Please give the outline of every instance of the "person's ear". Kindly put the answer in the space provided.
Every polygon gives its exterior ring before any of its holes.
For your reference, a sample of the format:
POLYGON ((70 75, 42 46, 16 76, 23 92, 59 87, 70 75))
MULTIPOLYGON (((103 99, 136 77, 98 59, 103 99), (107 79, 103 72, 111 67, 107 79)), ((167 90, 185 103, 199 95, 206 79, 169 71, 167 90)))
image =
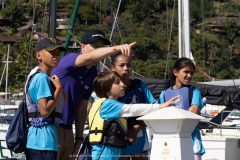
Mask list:
POLYGON ((174 69, 173 71, 173 75, 176 77, 178 73, 178 70, 174 69))
POLYGON ((111 70, 114 71, 115 71, 115 66, 113 65, 111 65, 111 70))
POLYGON ((42 60, 41 53, 40 52, 36 52, 36 56, 35 54, 37 60, 40 61, 42 60))

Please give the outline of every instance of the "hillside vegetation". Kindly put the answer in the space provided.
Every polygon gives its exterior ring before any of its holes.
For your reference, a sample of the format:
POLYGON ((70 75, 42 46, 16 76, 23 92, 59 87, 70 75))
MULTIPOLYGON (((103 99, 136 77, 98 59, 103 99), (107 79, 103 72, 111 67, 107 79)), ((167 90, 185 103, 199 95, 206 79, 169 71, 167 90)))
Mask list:
MULTIPOLYGON (((137 44, 134 50, 135 54, 133 62, 134 70, 141 75, 163 79, 168 77, 171 67, 178 56, 178 21, 177 0, 123 0, 121 4, 117 20, 117 26, 114 32, 112 40, 115 43, 126 43, 136 41, 137 44)), ((240 32, 240 5, 238 1, 234 0, 223 0, 219 1, 209 0, 190 0, 191 28, 191 49, 196 65, 212 77, 216 79, 235 79, 240 77, 240 41, 239 36, 240 32)), ((49 5, 45 0, 11 0, 6 2, 5 6, 0 9, 0 36, 2 40, 10 37, 10 40, 13 36, 15 42, 10 45, 10 55, 9 74, 9 82, 11 92, 23 88, 23 83, 26 75, 32 67, 36 65, 34 58, 34 43, 33 32, 44 32, 48 33, 48 16, 47 12, 49 5), (34 21, 34 25, 30 24, 34 21)), ((81 5, 78 14, 77 20, 75 24, 73 33, 79 40, 86 29, 93 28, 102 28, 109 38, 112 29, 113 21, 119 1, 117 0, 81 0, 81 5)), ((70 18, 75 2, 74 0, 58 0, 58 9, 65 10, 68 18, 70 18)), ((0 57, 2 61, 6 61, 7 43, 0 43, 0 57)), ((196 72, 194 79, 196 81, 204 81, 208 80, 202 73, 196 72)), ((57 36, 65 37, 67 30, 57 30, 57 36)), ((3 71, 5 63, 1 63, 0 70, 3 71)), ((4 87, 4 78, 0 89, 3 91, 4 87)))

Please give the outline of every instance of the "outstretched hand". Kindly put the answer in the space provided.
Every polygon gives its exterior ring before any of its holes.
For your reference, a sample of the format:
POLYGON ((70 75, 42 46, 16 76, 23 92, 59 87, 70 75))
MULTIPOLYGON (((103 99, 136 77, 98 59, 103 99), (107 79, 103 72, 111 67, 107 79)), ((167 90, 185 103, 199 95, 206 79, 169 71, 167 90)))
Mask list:
POLYGON ((132 48, 132 47, 136 45, 136 42, 133 42, 129 44, 125 44, 119 45, 114 46, 114 50, 116 51, 120 51, 121 53, 125 55, 130 56, 132 55, 132 50, 131 52, 132 48))
POLYGON ((176 101, 178 101, 180 97, 178 96, 176 96, 174 97, 169 100, 165 102, 167 108, 168 105, 169 106, 173 105, 176 101))
POLYGON ((188 111, 192 112, 196 114, 200 114, 200 111, 198 106, 196 105, 191 106, 188 110, 188 111))

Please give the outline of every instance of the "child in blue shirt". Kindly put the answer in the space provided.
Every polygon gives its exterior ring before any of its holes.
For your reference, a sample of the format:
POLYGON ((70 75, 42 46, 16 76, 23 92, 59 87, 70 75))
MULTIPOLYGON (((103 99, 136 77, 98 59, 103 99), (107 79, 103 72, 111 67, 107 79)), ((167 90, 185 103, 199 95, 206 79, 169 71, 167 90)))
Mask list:
POLYGON ((38 41, 35 47, 35 54, 39 64, 39 68, 37 69, 36 73, 31 72, 31 74, 35 74, 31 80, 28 90, 27 90, 31 104, 28 104, 28 108, 29 116, 30 126, 27 137, 26 154, 26 159, 29 160, 44 160, 42 159, 57 160, 57 132, 56 127, 54 123, 54 117, 53 113, 56 104, 59 98, 61 91, 61 84, 59 78, 55 75, 49 78, 51 71, 57 64, 59 60, 60 55, 60 51, 66 50, 65 48, 56 44, 56 40, 45 38, 38 41))
MULTIPOLYGON (((199 90, 193 86, 190 85, 194 71, 195 71, 195 66, 193 62, 190 59, 186 58, 180 58, 175 62, 174 67, 172 73, 172 83, 171 81, 172 86, 166 90, 161 92, 159 100, 160 103, 163 103, 169 99, 175 96, 179 96, 179 100, 175 102, 176 106, 194 113, 199 114, 204 104, 202 100, 201 94, 199 90)), ((192 134, 192 139, 194 155, 194 160, 201 160, 201 155, 205 153, 205 150, 202 144, 202 142, 200 132, 198 128, 195 128, 195 129, 192 134)))
POLYGON ((121 80, 120 76, 117 73, 108 71, 110 72, 103 72, 98 75, 94 81, 93 85, 95 90, 96 94, 100 99, 95 102, 94 103, 89 113, 89 126, 90 130, 89 132, 90 142, 92 145, 92 160, 118 160, 121 153, 121 147, 126 147, 128 142, 127 135, 126 121, 125 117, 132 117, 144 115, 151 112, 170 105, 176 101, 177 97, 175 97, 166 102, 162 104, 125 104, 117 101, 118 98, 123 96, 125 91, 125 86, 121 80), (100 139, 98 138, 101 134, 100 139))
MULTIPOLYGON (((111 64, 112 62, 111 70, 117 72, 121 78, 121 80, 126 86, 125 93, 123 97, 118 98, 118 101, 128 104, 143 103, 150 104, 155 103, 155 100, 150 90, 149 90, 144 82, 138 79, 131 79, 130 77, 132 73, 132 70, 131 57, 124 55, 120 53, 116 53, 111 56, 111 64)), ((146 126, 144 122, 136 120, 137 117, 131 117, 129 118, 128 119, 128 140, 132 142, 125 148, 124 149, 123 147, 121 160, 127 160, 131 159, 136 160, 148 160, 148 152, 150 148, 149 145, 147 133, 145 126, 146 126)))

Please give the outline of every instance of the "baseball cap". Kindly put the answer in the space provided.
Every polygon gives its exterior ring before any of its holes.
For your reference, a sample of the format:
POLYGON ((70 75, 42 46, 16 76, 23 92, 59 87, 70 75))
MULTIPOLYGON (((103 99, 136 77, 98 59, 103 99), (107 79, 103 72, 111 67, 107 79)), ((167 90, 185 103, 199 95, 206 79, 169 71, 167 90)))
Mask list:
POLYGON ((85 44, 95 44, 101 42, 106 45, 110 45, 111 43, 110 41, 105 38, 105 34, 101 31, 96 29, 91 29, 93 30, 89 30, 83 35, 82 39, 82 43, 85 44))
POLYGON ((38 52, 44 49, 48 51, 52 51, 56 49, 59 49, 61 51, 66 51, 66 48, 62 46, 57 44, 55 39, 53 38, 42 38, 44 39, 40 39, 35 46, 35 51, 38 52))

